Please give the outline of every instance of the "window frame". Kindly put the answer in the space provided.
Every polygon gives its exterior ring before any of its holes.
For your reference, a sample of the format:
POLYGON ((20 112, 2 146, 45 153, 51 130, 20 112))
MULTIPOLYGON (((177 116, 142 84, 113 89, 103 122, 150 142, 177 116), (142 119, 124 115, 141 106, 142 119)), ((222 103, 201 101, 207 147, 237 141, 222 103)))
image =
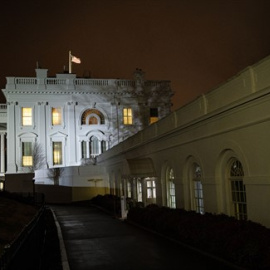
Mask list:
POLYGON ((168 203, 168 207, 172 208, 176 208, 176 193, 174 179, 174 172, 173 168, 168 168, 167 171, 167 185, 168 203))
POLYGON ((243 180, 244 176, 244 171, 242 163, 236 158, 233 158, 229 163, 228 169, 229 173, 230 191, 231 210, 234 217, 238 220, 247 220, 248 218, 247 207, 247 200, 246 187, 243 180), (237 166, 235 167, 233 172, 233 166, 237 166))
MULTIPOLYGON (((32 167, 33 165, 33 142, 29 141, 22 141, 21 144, 21 166, 24 167, 32 167), (30 147, 30 153, 31 151, 30 155, 24 155, 24 153, 26 150, 25 145, 26 147, 26 144, 32 145, 30 147), (32 161, 29 163, 28 163, 30 160, 32 161), (31 159, 29 158, 31 157, 31 159), (27 161, 28 159, 28 162, 27 161)), ((28 148, 27 150, 29 150, 28 148)))
POLYGON ((65 165, 64 164, 63 155, 63 142, 61 141, 52 141, 52 163, 54 167, 61 166, 65 165), (56 162, 56 151, 55 146, 56 144, 60 144, 61 147, 59 148, 60 150, 60 159, 58 156, 58 159, 62 162, 56 162))
POLYGON ((63 126, 63 107, 59 106, 52 106, 51 109, 51 125, 54 126, 63 126), (54 114, 53 110, 55 109, 55 110, 59 110, 60 116, 60 123, 54 123, 54 114))
POLYGON ((151 179, 147 179, 146 182, 147 195, 147 199, 156 199, 156 185, 155 180, 151 179))
POLYGON ((123 115, 123 124, 127 126, 133 125, 133 109, 130 107, 124 107, 122 111, 123 115))
POLYGON ((193 182, 193 198, 195 211, 198 213, 203 214, 205 213, 204 204, 203 188, 202 181, 202 172, 201 167, 196 161, 195 163, 194 161, 192 170, 193 176, 192 180, 193 182))
POLYGON ((21 126, 24 127, 33 127, 34 121, 34 108, 31 106, 22 106, 21 109, 21 126), (23 111, 28 109, 31 110, 31 114, 30 116, 28 115, 24 115, 27 113, 23 111), (31 124, 29 123, 30 124, 24 123, 29 121, 30 118, 31 124))

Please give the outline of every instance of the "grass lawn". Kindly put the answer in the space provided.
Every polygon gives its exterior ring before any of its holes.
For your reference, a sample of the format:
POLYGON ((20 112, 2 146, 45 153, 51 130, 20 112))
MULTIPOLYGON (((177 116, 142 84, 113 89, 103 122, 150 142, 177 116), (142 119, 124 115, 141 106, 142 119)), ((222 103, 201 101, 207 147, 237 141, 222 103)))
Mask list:
POLYGON ((32 205, 27 204, 14 200, 1 196, 0 197, 0 254, 1 254, 5 245, 13 241, 16 237, 23 229, 32 219, 37 212, 38 208, 32 205))
MULTIPOLYGON (((15 200, 2 195, 0 194, 0 256, 1 256, 4 246, 11 243, 21 232, 24 228, 33 218, 37 214, 39 207, 15 200)), ((43 270, 62 270, 60 250, 58 237, 57 230, 52 212, 49 208, 45 208, 45 225, 46 235, 43 246, 42 251, 40 251, 40 265, 38 269, 43 270)))

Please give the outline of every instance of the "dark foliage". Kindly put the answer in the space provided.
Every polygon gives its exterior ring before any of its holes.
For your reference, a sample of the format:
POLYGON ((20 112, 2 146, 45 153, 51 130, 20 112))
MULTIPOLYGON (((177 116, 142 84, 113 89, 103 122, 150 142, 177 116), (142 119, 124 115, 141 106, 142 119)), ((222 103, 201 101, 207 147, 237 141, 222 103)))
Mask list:
POLYGON ((187 211, 180 209, 172 209, 165 207, 160 207, 156 205, 150 205, 145 208, 130 208, 128 215, 128 220, 141 225, 152 230, 217 256, 247 269, 270 269, 270 230, 259 224, 249 221, 239 221, 234 218, 223 214, 217 215, 208 213, 201 215, 192 211, 187 211))

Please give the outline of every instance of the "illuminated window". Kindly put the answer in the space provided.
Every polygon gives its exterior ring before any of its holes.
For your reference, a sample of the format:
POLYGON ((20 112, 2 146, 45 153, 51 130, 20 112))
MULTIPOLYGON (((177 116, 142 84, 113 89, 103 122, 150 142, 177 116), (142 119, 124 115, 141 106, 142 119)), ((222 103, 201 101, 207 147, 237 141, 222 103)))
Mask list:
POLYGON ((105 119, 104 116, 99 110, 95 109, 89 109, 83 112, 81 119, 81 124, 84 125, 90 125, 103 124, 105 123, 105 119))
POLYGON ((32 108, 22 108, 22 125, 25 126, 31 126, 32 124, 32 108))
POLYGON ((194 163, 193 166, 193 181, 194 187, 193 185, 194 191, 194 197, 196 212, 202 214, 204 214, 204 204, 203 193, 203 189, 201 179, 202 179, 201 168, 197 163, 194 163))
POLYGON ((62 142, 53 142, 53 165, 62 165, 62 142))
POLYGON ((22 142, 22 165, 23 167, 32 166, 33 164, 32 147, 32 143, 30 142, 22 142))
POLYGON ((170 169, 169 172, 168 179, 168 183, 169 199, 169 207, 174 208, 176 208, 176 201, 175 190, 174 177, 174 173, 173 169, 170 169))
POLYGON ((233 209, 235 217, 239 220, 247 220, 247 212, 246 193, 246 189, 243 180, 244 173, 242 165, 238 160, 233 160, 232 164, 230 168, 230 177, 231 187, 232 201, 233 209))
POLYGON ((89 119, 89 125, 94 125, 98 124, 98 120, 97 117, 93 116, 92 115, 89 119))
POLYGON ((132 125, 133 123, 132 109, 130 108, 124 108, 123 111, 123 121, 124 125, 132 125))
POLYGON ((148 199, 152 198, 156 198, 156 188, 155 181, 151 180, 149 180, 145 183, 147 183, 147 197, 148 199))
POLYGON ((150 108, 150 124, 157 122, 159 120, 158 115, 158 108, 150 108))
POLYGON ((52 108, 52 125, 61 125, 62 123, 62 109, 60 108, 52 108))

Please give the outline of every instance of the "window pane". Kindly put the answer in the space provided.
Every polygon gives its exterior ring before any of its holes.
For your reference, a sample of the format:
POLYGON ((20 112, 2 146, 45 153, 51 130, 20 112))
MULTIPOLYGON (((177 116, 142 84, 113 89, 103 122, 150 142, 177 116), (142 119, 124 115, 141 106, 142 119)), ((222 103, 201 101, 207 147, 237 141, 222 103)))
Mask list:
POLYGON ((240 161, 238 160, 234 160, 230 168, 231 191, 233 208, 234 214, 236 218, 242 220, 246 220, 247 218, 247 214, 246 195, 246 191, 245 186, 243 180, 244 173, 242 165, 240 161))
POLYGON ((22 108, 22 125, 25 126, 31 126, 32 124, 32 108, 22 108))
POLYGON ((97 125, 98 124, 98 120, 97 117, 93 116, 92 115, 89 119, 89 125, 97 125))
POLYGON ((203 214, 204 212, 203 192, 203 190, 202 181, 201 183, 202 176, 201 167, 196 163, 194 163, 193 166, 193 173, 194 193, 194 197, 196 212, 203 214))
POLYGON ((30 142, 23 142, 22 145, 22 166, 31 166, 33 165, 32 148, 32 143, 30 142))
POLYGON ((131 108, 124 108, 123 111, 123 123, 126 125, 131 125, 133 123, 132 110, 131 108))
POLYGON ((106 150, 106 141, 101 141, 101 150, 103 154, 106 150))
POLYGON ((62 142, 53 142, 53 165, 61 165, 62 163, 62 142))
POLYGON ((52 125, 61 125, 62 123, 62 109, 60 108, 52 108, 52 125))
POLYGON ((103 114, 99 111, 95 109, 87 109, 83 114, 81 118, 81 124, 83 125, 92 124, 103 124, 105 123, 105 119, 103 114), (97 119, 92 119, 92 117, 95 118, 97 119), (92 121, 97 121, 96 123, 92 121), (98 123, 98 120, 99 121, 101 122, 98 123), (92 115, 94 116, 91 116, 92 115))
POLYGON ((101 154, 99 152, 99 142, 97 137, 93 136, 92 138, 91 136, 90 149, 90 155, 97 155, 101 154))
POLYGON ((86 141, 82 141, 81 145, 82 147, 82 158, 87 158, 87 142, 86 141))

